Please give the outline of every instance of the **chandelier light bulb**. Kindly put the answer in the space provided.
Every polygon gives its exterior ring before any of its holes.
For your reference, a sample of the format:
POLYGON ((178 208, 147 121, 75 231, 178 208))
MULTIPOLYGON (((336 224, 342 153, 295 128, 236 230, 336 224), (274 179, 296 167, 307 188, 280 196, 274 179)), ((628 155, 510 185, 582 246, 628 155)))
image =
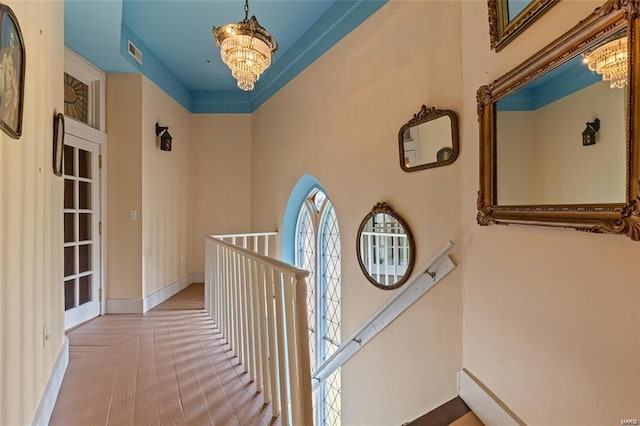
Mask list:
POLYGON ((583 62, 587 65, 590 70, 602 75, 603 80, 609 82, 611 88, 624 88, 628 82, 628 37, 622 37, 606 43, 598 47, 592 51, 583 55, 583 62))
POLYGON ((259 24, 255 16, 248 17, 248 0, 245 0, 245 19, 240 22, 219 27, 213 27, 212 31, 217 43, 221 49, 221 57, 224 63, 230 68, 239 88, 245 91, 253 90, 255 82, 259 80, 260 76, 271 64, 273 55, 278 49, 277 43, 271 34, 259 24))

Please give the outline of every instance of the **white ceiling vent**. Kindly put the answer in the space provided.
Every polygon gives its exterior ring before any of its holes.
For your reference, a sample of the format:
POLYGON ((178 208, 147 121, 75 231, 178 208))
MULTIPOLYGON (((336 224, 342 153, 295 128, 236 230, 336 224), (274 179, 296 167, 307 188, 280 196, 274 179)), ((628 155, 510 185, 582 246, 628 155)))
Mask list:
POLYGON ((142 65, 143 59, 143 55, 141 51, 130 41, 132 40, 128 40, 128 53, 141 65, 142 65))

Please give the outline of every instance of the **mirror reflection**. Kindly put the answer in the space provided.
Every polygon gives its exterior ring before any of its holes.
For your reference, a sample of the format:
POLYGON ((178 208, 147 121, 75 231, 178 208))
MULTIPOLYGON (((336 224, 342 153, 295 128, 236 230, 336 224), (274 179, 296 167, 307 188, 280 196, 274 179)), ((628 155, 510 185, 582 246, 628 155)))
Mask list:
POLYGON ((453 111, 428 108, 423 105, 421 111, 414 115, 414 118, 402 127, 399 133, 400 161, 401 168, 406 171, 412 171, 435 167, 452 163, 457 158, 458 150, 457 118, 453 111))
POLYGON ((554 70, 538 78, 497 102, 496 121, 497 205, 537 205, 615 203, 624 203, 626 198, 626 112, 627 44, 626 31, 622 31, 581 53, 554 70))
POLYGON ((357 253, 360 265, 368 280, 378 287, 385 289, 393 289, 400 286, 409 278, 413 265, 414 249, 412 236, 403 220, 385 203, 379 203, 374 208, 364 219, 358 232, 357 253))
POLYGON ((507 0, 506 2, 508 21, 511 22, 533 2, 532 0, 507 0))

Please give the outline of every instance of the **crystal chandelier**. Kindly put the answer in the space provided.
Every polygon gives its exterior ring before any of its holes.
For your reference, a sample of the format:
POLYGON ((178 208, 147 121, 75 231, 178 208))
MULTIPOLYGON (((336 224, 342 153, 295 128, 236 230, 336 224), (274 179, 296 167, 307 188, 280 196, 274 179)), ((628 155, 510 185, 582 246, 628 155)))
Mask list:
POLYGON ((583 62, 588 65, 589 70, 594 71, 602 76, 603 80, 609 82, 611 88, 624 88, 628 80, 628 51, 627 49, 628 41, 627 37, 622 37, 606 43, 598 47, 592 51, 584 54, 583 62))
POLYGON ((254 15, 248 18, 249 9, 248 0, 245 0, 245 19, 239 23, 225 25, 221 27, 213 27, 212 31, 217 43, 221 48, 221 57, 224 63, 230 68, 239 88, 245 91, 251 91, 262 73, 271 65, 272 55, 278 48, 277 43, 271 34, 266 31, 258 22, 254 15))

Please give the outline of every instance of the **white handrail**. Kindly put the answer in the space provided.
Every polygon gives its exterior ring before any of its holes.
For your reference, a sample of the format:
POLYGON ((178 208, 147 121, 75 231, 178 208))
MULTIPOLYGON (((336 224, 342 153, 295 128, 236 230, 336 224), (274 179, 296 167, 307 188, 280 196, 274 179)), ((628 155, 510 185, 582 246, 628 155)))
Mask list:
POLYGON ((269 243, 260 244, 258 239, 263 238, 267 241, 277 233, 206 236, 205 293, 207 310, 232 350, 238 357, 250 379, 255 380, 258 391, 263 392, 265 405, 271 403, 274 417, 281 415, 283 425, 312 425, 313 421, 306 299, 306 278, 310 272, 299 269, 266 255, 249 250, 250 246, 264 250, 268 255, 269 243), (242 247, 227 240, 241 242, 242 247))
POLYGON ((449 241, 416 273, 405 283, 403 287, 378 310, 354 333, 340 345, 336 351, 319 366, 315 370, 312 375, 313 379, 312 388, 314 390, 335 371, 345 363, 378 333, 394 320, 456 266, 447 254, 453 248, 454 243, 449 241))

